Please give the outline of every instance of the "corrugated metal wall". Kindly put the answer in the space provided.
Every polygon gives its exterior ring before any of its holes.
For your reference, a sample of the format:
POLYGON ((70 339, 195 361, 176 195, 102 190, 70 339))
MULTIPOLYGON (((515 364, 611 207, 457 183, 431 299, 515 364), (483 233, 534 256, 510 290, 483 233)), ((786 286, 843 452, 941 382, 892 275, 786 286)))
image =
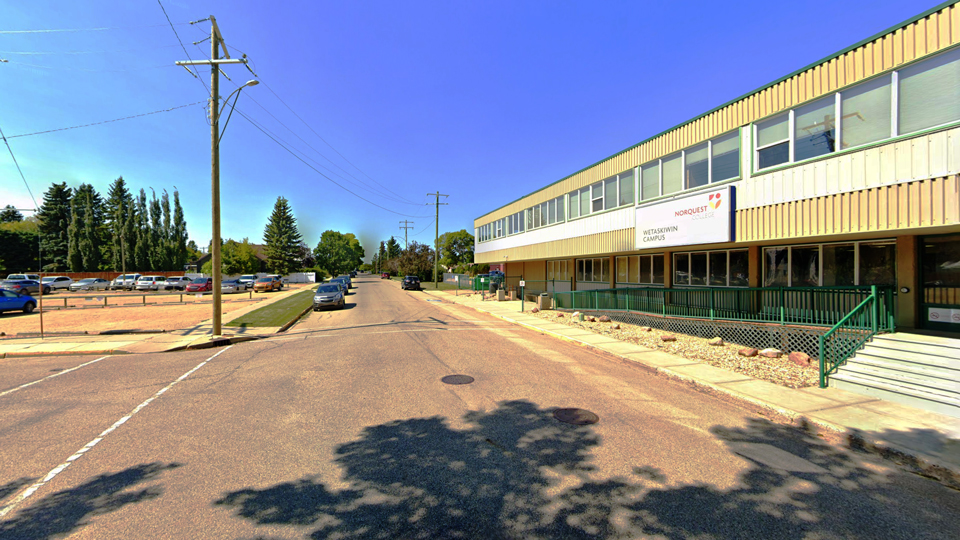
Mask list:
POLYGON ((828 61, 787 79, 651 140, 614 156, 591 168, 475 220, 475 226, 479 226, 587 185, 609 176, 687 147, 846 86, 951 46, 960 43, 960 6, 954 4, 939 11, 828 61))
POLYGON ((609 232, 592 234, 578 237, 561 239, 523 247, 504 249, 475 254, 475 262, 482 263, 495 263, 504 261, 523 260, 540 260, 579 256, 586 253, 593 254, 609 254, 635 251, 635 232, 633 228, 609 232))
POLYGON ((960 225, 960 175, 951 176, 886 186, 740 210, 736 212, 736 242, 764 241, 814 236, 876 232, 915 228, 960 225))

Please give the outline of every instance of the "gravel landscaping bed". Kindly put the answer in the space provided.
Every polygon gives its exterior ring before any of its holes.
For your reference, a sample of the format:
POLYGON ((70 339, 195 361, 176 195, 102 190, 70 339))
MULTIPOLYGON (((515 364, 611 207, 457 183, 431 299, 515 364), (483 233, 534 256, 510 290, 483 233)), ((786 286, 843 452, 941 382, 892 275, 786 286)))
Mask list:
POLYGON ((701 362, 790 388, 801 388, 819 385, 818 370, 810 367, 802 367, 790 361, 785 354, 781 358, 751 357, 740 356, 739 351, 749 346, 726 342, 722 345, 710 345, 707 339, 662 331, 620 322, 579 322, 568 313, 549 310, 536 313, 537 317, 554 322, 585 329, 623 341, 662 351, 692 360, 701 362), (674 336, 677 341, 662 341, 661 336, 674 336))

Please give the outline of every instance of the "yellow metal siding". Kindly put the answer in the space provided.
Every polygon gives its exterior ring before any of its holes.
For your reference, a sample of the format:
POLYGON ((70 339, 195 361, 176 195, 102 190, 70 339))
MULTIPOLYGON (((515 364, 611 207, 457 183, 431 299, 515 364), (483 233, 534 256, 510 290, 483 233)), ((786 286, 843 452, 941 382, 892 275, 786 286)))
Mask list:
POLYGON ((816 236, 849 234, 960 225, 960 176, 951 176, 880 187, 741 210, 736 211, 736 242, 748 242, 816 236))
POLYGON ((611 254, 636 251, 635 228, 632 228, 571 238, 562 239, 533 245, 475 254, 475 263, 493 263, 516 260, 541 260, 563 258, 572 258, 577 256, 603 254, 611 254))
POLYGON ((763 90, 600 163, 567 179, 475 220, 475 226, 480 226, 631 168, 690 146, 804 102, 951 46, 960 43, 960 6, 954 4, 911 24, 763 90))

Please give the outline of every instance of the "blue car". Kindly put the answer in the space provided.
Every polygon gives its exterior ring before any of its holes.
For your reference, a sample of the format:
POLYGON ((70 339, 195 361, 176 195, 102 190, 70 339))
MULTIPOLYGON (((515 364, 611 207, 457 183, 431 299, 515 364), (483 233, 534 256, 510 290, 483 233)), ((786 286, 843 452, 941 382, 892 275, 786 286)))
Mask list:
POLYGON ((21 311, 25 313, 31 313, 36 308, 37 304, 36 300, 32 296, 25 294, 21 294, 5 289, 0 289, 0 312, 9 311, 21 311))

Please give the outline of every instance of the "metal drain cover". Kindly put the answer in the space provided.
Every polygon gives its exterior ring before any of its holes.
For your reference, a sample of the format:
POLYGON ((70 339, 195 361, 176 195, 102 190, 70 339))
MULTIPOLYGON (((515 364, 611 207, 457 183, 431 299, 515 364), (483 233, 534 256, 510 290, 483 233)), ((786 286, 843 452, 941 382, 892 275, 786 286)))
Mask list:
POLYGON ((585 425, 597 423, 599 421, 599 417, 592 412, 584 409, 574 408, 563 408, 561 409, 557 409, 553 414, 556 419, 562 422, 575 425, 585 425))
POLYGON ((453 385, 461 385, 473 383, 475 379, 473 377, 466 375, 458 375, 449 375, 442 378, 441 381, 446 384, 453 385))

